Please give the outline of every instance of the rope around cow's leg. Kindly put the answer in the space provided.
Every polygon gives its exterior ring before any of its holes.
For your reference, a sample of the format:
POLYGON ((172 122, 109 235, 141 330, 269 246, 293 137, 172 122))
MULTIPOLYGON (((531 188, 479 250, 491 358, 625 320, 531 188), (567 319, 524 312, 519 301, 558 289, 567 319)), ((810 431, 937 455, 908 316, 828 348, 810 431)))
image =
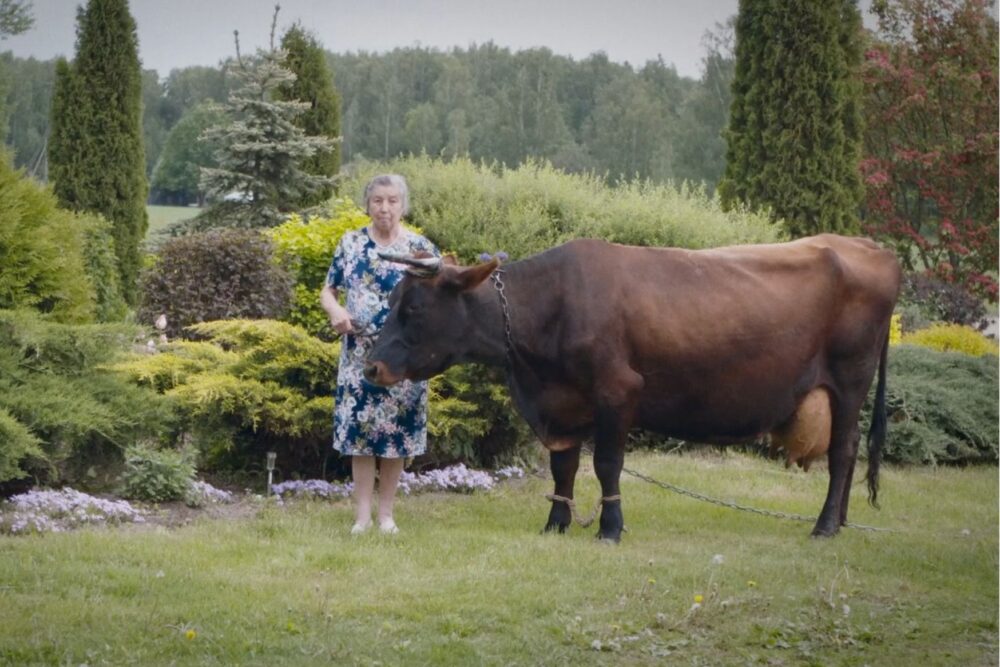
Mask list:
POLYGON ((576 505, 573 499, 553 494, 546 494, 545 498, 554 502, 563 502, 568 506, 572 514, 573 518, 579 526, 585 528, 591 525, 595 519, 599 510, 605 502, 611 502, 620 501, 621 495, 616 495, 599 498, 594 508, 589 517, 585 519, 581 519, 576 510, 576 505))

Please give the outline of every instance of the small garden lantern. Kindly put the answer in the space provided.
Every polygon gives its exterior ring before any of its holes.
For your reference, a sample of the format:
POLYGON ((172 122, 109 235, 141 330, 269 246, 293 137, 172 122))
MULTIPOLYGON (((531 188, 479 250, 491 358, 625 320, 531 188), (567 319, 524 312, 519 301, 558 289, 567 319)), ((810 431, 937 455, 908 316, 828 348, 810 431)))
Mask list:
POLYGON ((269 497, 272 493, 273 472, 275 468, 276 458, 276 452, 267 452, 266 457, 266 468, 268 473, 267 490, 267 494, 269 497))

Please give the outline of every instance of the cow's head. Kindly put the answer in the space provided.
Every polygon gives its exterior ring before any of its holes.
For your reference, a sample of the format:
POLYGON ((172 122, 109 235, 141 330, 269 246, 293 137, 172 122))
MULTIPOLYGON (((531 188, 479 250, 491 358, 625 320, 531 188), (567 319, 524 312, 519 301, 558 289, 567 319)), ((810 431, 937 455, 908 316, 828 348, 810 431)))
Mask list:
POLYGON ((442 259, 425 256, 383 256, 385 258, 412 266, 389 296, 390 312, 368 359, 364 374, 368 381, 383 386, 391 385, 403 380, 426 380, 464 359, 471 339, 471 329, 476 324, 470 311, 471 300, 466 298, 469 292, 483 283, 500 264, 496 259, 470 267, 458 266, 450 256, 442 259))

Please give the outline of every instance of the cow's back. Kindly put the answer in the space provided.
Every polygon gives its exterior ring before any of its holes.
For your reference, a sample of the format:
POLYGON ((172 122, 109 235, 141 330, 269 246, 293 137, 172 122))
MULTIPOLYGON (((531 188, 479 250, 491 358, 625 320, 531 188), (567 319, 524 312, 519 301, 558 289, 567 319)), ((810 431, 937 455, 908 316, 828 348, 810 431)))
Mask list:
POLYGON ((645 384, 638 422, 645 427, 670 431, 663 426, 685 423, 684 435, 694 437, 739 437, 766 430, 793 411, 796 398, 819 382, 829 382, 829 359, 870 356, 887 326, 899 285, 899 267, 892 254, 865 239, 823 235, 782 244, 738 246, 697 251, 623 246, 597 241, 575 241, 543 254, 560 276, 560 321, 554 351, 583 369, 581 377, 593 375, 602 364, 626 363, 643 377, 645 384))

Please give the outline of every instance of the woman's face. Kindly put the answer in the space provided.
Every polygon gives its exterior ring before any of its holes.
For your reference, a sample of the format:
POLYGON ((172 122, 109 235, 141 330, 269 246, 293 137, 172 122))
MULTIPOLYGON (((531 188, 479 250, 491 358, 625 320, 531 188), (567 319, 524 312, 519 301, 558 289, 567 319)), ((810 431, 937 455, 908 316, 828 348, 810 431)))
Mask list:
POLYGON ((403 207, 402 198, 397 187, 390 185, 376 186, 371 192, 368 201, 368 212, 373 224, 381 233, 392 233, 399 225, 403 207))

